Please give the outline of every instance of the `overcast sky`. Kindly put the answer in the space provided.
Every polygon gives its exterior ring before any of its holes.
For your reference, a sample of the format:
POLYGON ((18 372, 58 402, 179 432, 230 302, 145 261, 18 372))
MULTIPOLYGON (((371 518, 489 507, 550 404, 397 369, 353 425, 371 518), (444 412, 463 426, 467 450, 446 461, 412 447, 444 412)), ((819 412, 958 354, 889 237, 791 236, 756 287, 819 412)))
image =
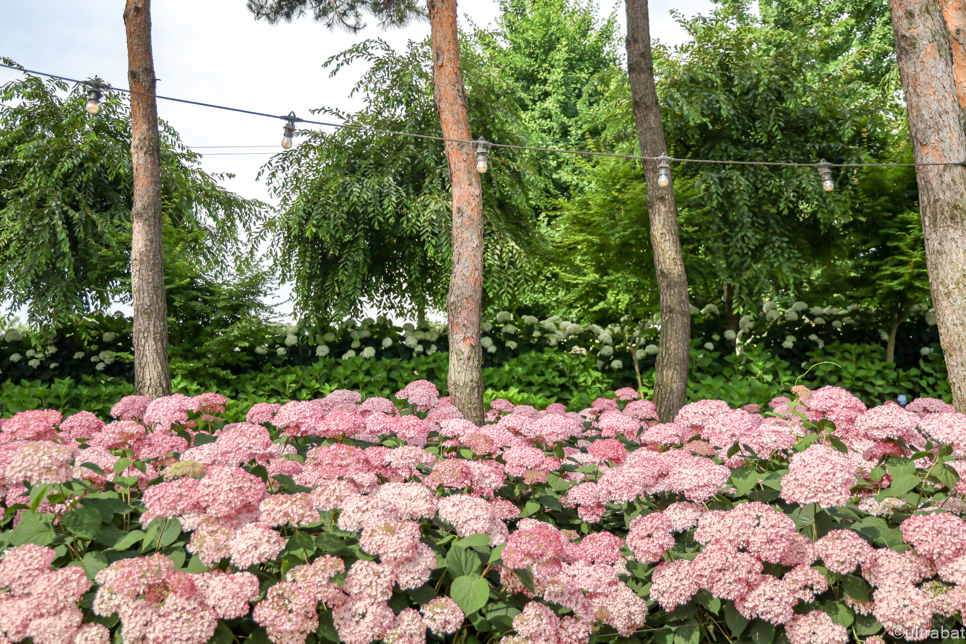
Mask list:
MULTIPOLYGON (((309 109, 325 106, 351 112, 360 105, 347 95, 363 69, 358 67, 331 79, 321 66, 326 59, 364 38, 380 37, 399 49, 409 40, 420 40, 429 35, 429 23, 420 22, 385 32, 372 25, 360 34, 331 31, 307 18, 275 26, 254 19, 242 0, 162 0, 152 5, 154 61, 158 83, 158 94, 282 115, 291 112, 310 118, 309 109)), ((97 76, 116 86, 127 87, 123 0, 0 0, 0 56, 9 57, 26 68, 81 80, 97 76)), ((255 180, 258 168, 279 149, 283 122, 159 100, 159 115, 179 132, 184 142, 204 155, 203 168, 210 172, 230 172, 237 176, 225 185, 243 196, 269 201, 265 187, 255 180), (212 147, 208 146, 273 146, 269 147, 212 147)), ((674 8, 688 15, 709 12, 713 4, 708 0, 650 0, 652 37, 672 46, 686 37, 669 13, 674 8)), ((458 6, 461 20, 469 19, 481 27, 492 24, 499 10, 496 0, 463 0, 458 6)), ((599 0, 602 16, 616 10, 623 29, 623 2, 599 0)), ((0 68, 0 85, 18 77, 16 72, 0 68)))

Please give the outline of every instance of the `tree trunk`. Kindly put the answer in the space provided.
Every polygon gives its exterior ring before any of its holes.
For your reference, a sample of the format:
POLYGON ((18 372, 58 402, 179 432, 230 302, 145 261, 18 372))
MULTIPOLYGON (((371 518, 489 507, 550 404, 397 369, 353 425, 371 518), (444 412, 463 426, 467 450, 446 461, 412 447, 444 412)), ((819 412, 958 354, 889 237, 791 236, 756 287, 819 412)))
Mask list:
MULTIPOLYGON (((897 59, 907 105, 910 133, 916 163, 963 163, 966 159, 966 0, 888 0, 896 43, 897 59)), ((917 166, 917 180, 920 192, 920 206, 930 287, 956 411, 966 413, 966 166, 917 166)))
POLYGON ((896 340, 897 332, 901 322, 901 318, 897 315, 893 318, 887 338, 886 363, 894 363, 896 340))
POLYGON ((131 99, 133 180, 131 278, 133 305, 133 342, 135 369, 135 387, 137 394, 155 398, 172 393, 167 352, 168 332, 162 254, 162 202, 159 140, 155 94, 156 90, 151 39, 150 0, 127 0, 123 16, 126 29, 130 88, 133 92, 131 99))
MULTIPOLYGON (((730 330, 736 334, 739 329, 740 316, 735 311, 735 306, 734 302, 735 294, 735 286, 727 281, 724 285, 723 310, 722 312, 726 331, 730 330)), ((732 347, 736 346, 736 341, 728 341, 732 347)))
MULTIPOLYGON (((452 270, 447 302, 449 334, 449 359, 448 388, 452 402, 468 420, 480 426, 484 421, 481 333, 481 307, 483 276, 483 229, 481 181, 475 165, 475 147, 470 144, 447 142, 445 147, 451 178, 453 206, 452 237, 452 270)), ((434 100, 439 113, 444 138, 472 141, 467 113, 466 96, 459 55, 456 0, 430 0, 428 4, 431 32, 434 100)))
MULTIPOLYGON (((654 399, 661 422, 671 422, 686 400, 690 338, 690 307, 685 269, 679 236, 672 182, 666 188, 658 185, 657 161, 644 161, 651 238, 660 301, 661 323, 655 378, 654 399)), ((631 87, 633 111, 643 156, 658 156, 667 152, 656 91, 650 43, 648 8, 647 0, 626 0, 628 73, 631 87)))

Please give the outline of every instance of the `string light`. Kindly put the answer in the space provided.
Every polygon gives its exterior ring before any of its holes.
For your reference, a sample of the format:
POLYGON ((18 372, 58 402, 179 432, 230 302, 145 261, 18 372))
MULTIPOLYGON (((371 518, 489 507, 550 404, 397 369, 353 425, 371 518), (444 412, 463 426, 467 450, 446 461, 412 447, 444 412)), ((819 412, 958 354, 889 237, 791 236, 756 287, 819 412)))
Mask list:
POLYGON ((486 173, 488 168, 488 142, 481 137, 476 143, 476 166, 479 173, 486 173))
POLYGON ((103 84, 96 76, 95 79, 88 83, 88 87, 86 109, 89 114, 94 115, 98 114, 100 107, 99 102, 103 95, 100 90, 103 84))
POLYGON ((296 117, 293 110, 286 118, 287 122, 283 129, 284 134, 281 145, 284 149, 291 149, 293 142, 292 138, 296 130, 295 122, 301 120, 296 117))
POLYGON ((668 187, 670 180, 670 157, 663 153, 658 159, 658 171, 659 169, 658 184, 661 187, 668 187))
POLYGON ((158 99, 264 117, 286 120, 282 145, 286 149, 291 148, 296 122, 336 128, 349 129, 387 135, 402 136, 419 139, 470 145, 476 144, 478 171, 486 172, 488 152, 489 147, 553 153, 659 162, 659 174, 658 183, 663 187, 670 183, 670 163, 690 163, 779 167, 807 167, 818 168, 825 191, 834 190, 830 167, 909 167, 932 166, 966 166, 966 161, 949 162, 901 163, 829 163, 823 159, 818 163, 716 160, 674 158, 663 154, 658 157, 652 157, 580 150, 526 146, 483 141, 467 141, 436 136, 375 128, 362 125, 316 121, 297 118, 292 111, 286 117, 238 108, 146 93, 110 86, 99 79, 84 81, 0 63, 0 67, 24 73, 87 85, 89 87, 87 109, 93 115, 99 111, 100 90, 112 90, 131 94, 150 95, 158 99))
POLYGON ((822 181, 823 189, 827 192, 831 192, 834 188, 834 182, 833 182, 829 163, 823 158, 818 165, 819 173, 822 181))

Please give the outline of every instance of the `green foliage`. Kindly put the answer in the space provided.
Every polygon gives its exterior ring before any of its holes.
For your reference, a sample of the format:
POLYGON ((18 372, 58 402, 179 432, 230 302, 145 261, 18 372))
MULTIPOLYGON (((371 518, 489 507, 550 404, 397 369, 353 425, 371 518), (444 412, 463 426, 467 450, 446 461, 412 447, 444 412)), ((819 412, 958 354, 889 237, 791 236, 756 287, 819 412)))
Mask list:
MULTIPOLYGON (((333 134, 309 133, 295 150, 272 159, 262 170, 274 195, 281 200, 281 213, 269 228, 273 236, 272 255, 281 277, 293 281, 298 312, 313 320, 361 313, 364 301, 384 311, 419 315, 429 308, 443 308, 449 282, 452 231, 452 202, 448 166, 442 142, 387 135, 373 130, 404 131, 439 137, 440 127, 433 100, 429 42, 412 43, 400 54, 380 40, 369 40, 329 59, 325 65, 335 74, 359 59, 371 65, 354 89, 364 100, 365 108, 352 116, 325 109, 317 112, 337 117, 349 126, 333 134)), ((493 150, 487 173, 483 175, 485 246, 484 298, 486 302, 510 302, 527 278, 529 259, 540 243, 534 235, 535 218, 527 196, 540 190, 540 181, 527 156, 512 150, 493 150)), ((460 54, 468 97, 468 113, 473 134, 504 143, 521 143, 518 112, 501 77, 489 71, 489 62, 480 53, 465 45, 460 54)))
MULTIPOLYGON (((14 309, 27 305, 31 322, 55 327, 74 315, 82 315, 110 304, 110 300, 129 290, 130 214, 132 191, 129 108, 125 97, 108 92, 96 117, 85 112, 85 88, 29 77, 7 83, 0 91, 0 195, 0 269, 7 277, 0 286, 0 301, 14 309)), ((191 251, 214 268, 225 268, 240 248, 238 233, 260 217, 261 203, 242 199, 217 185, 220 176, 206 174, 197 167, 198 156, 183 146, 175 131, 160 122, 164 219, 178 229, 196 233, 191 251)))

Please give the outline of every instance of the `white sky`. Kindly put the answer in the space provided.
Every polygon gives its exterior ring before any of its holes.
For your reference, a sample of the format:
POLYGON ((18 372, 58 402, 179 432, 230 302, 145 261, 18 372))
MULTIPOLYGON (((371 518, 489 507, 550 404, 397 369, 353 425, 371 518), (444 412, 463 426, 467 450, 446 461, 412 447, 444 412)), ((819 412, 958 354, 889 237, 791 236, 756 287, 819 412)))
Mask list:
MULTIPOLYGON (((381 30, 372 25, 359 34, 331 31, 307 18, 275 26, 254 19, 242 0, 161 0, 152 5, 154 61, 158 83, 158 94, 282 115, 291 111, 309 119, 309 109, 325 106, 352 112, 360 103, 347 97, 363 68, 353 68, 332 79, 320 66, 326 59, 365 38, 380 37, 399 49, 409 40, 419 40, 429 35, 429 23, 415 23, 403 29, 381 30)), ((0 55, 11 58, 26 68, 82 80, 96 75, 116 86, 127 87, 123 0, 0 0, 0 55)), ((184 142, 205 155, 202 165, 208 172, 229 172, 237 176, 224 185, 245 197, 269 200, 264 186, 255 180, 259 168, 274 153, 279 152, 283 121, 160 101, 158 114, 179 132, 184 142), (275 146, 271 148, 235 148, 213 149, 201 146, 275 146)), ((673 8, 687 15, 711 12, 711 0, 650 0, 652 37, 672 46, 683 41, 686 35, 669 14, 673 8)), ((468 18, 481 27, 492 24, 499 11, 496 0, 463 0, 458 7, 461 19, 468 18)), ((616 9, 623 30, 624 2, 598 0, 604 15, 616 9)), ((0 85, 20 76, 14 71, 0 68, 0 85)), ((289 303, 278 306, 281 313, 292 311, 289 303)))

